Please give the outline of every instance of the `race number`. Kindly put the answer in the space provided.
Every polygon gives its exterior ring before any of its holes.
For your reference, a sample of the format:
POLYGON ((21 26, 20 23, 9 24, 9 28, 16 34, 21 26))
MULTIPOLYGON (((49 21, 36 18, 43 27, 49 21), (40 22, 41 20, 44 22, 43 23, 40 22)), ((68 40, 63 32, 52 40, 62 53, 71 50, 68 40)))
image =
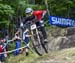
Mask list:
POLYGON ((31 25, 31 30, 37 29, 36 28, 36 24, 32 24, 34 25, 31 25))

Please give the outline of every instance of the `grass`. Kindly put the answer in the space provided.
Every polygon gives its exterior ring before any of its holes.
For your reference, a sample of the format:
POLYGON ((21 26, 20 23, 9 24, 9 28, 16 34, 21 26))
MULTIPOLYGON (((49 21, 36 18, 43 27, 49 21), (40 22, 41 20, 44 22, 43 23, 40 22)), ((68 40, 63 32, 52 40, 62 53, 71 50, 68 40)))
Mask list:
POLYGON ((8 58, 6 62, 9 63, 28 63, 39 57, 37 54, 30 52, 29 56, 25 56, 25 53, 21 54, 17 56, 12 55, 8 58))
POLYGON ((8 59, 8 63, 75 63, 75 48, 68 48, 70 49, 65 49, 58 51, 54 51, 44 55, 45 56, 39 56, 35 53, 30 52, 29 56, 25 56, 25 54, 24 53, 17 56, 13 56, 13 55, 8 59))

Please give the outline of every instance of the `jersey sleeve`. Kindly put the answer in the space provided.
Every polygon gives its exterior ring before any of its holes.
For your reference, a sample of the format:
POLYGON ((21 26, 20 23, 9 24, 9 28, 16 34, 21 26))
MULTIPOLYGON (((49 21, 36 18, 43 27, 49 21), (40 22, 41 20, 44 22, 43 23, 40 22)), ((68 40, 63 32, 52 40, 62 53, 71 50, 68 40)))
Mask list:
POLYGON ((36 17, 36 15, 40 15, 44 12, 42 11, 37 10, 39 11, 34 11, 33 13, 36 17))
POLYGON ((36 18, 35 15, 33 15, 31 16, 25 17, 23 24, 24 22, 24 25, 27 21, 31 21, 36 18))

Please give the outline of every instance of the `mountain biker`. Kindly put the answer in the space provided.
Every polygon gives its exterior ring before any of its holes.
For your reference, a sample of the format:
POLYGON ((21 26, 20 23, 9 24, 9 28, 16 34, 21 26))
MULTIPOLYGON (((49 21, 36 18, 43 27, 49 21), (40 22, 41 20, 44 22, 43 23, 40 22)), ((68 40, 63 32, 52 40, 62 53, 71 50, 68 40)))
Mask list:
POLYGON ((47 37, 46 31, 45 30, 44 23, 43 19, 45 14, 46 14, 47 11, 45 10, 41 10, 33 11, 33 9, 31 8, 26 8, 25 13, 26 13, 26 17, 24 21, 24 25, 27 21, 32 21, 32 20, 36 21, 36 25, 39 26, 40 26, 40 30, 42 33, 44 38, 44 42, 48 42, 47 37))
MULTIPOLYGON (((0 35, 2 36, 0 37, 2 42, 3 41, 4 43, 3 43, 5 48, 4 49, 5 52, 8 51, 8 45, 5 44, 7 43, 6 36, 7 35, 7 31, 3 29, 0 30, 0 35), (5 45, 6 45, 6 46, 5 45)), ((9 56, 7 55, 7 53, 6 54, 4 54, 5 57, 9 56)))
MULTIPOLYGON (((5 39, 4 38, 0 38, 0 53, 7 51, 6 50, 6 48, 2 48, 6 45, 4 45, 5 39)), ((0 59, 1 63, 4 63, 5 61, 5 55, 4 54, 0 54, 0 59)))

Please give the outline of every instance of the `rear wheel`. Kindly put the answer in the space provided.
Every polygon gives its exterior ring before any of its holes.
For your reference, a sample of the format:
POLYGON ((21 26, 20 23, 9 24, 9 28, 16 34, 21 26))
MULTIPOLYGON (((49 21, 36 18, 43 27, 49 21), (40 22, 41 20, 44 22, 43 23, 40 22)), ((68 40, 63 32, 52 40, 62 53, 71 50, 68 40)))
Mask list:
POLYGON ((43 46, 45 50, 45 51, 47 54, 49 50, 48 43, 48 42, 47 42, 43 44, 43 46))
POLYGON ((39 36, 40 36, 41 43, 46 53, 48 53, 48 49, 49 51, 48 46, 48 42, 44 42, 44 40, 43 36, 41 32, 39 32, 39 36))

